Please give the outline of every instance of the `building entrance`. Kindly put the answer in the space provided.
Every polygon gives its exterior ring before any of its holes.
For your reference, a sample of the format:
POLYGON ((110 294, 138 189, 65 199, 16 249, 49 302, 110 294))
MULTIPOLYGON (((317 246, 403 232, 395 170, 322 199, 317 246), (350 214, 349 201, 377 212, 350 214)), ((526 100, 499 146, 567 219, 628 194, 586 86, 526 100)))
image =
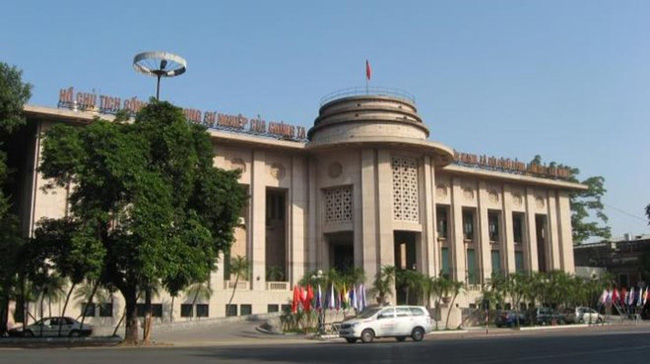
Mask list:
POLYGON ((417 233, 404 231, 394 231, 394 250, 396 274, 396 302, 399 304, 417 304, 417 289, 415 285, 413 272, 417 271, 417 266, 416 241, 417 233))
POLYGON ((330 234, 327 235, 329 244, 330 266, 338 271, 338 272, 343 273, 351 271, 354 267, 354 257, 353 236, 353 232, 349 231, 350 232, 342 232, 330 234))

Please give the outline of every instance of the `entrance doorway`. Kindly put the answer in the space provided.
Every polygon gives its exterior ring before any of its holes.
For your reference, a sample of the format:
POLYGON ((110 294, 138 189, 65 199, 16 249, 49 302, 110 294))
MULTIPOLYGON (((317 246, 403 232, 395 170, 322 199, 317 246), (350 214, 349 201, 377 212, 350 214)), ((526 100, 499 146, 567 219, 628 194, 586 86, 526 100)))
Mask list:
POLYGON ((352 231, 348 231, 344 232, 340 232, 328 234, 327 235, 329 246, 329 265, 340 273, 346 273, 352 271, 354 268, 354 249, 353 240, 354 236, 352 231))
POLYGON ((415 276, 413 273, 417 270, 417 262, 416 243, 417 233, 406 231, 394 231, 394 250, 396 274, 396 300, 397 304, 417 304, 419 293, 414 280, 415 276))

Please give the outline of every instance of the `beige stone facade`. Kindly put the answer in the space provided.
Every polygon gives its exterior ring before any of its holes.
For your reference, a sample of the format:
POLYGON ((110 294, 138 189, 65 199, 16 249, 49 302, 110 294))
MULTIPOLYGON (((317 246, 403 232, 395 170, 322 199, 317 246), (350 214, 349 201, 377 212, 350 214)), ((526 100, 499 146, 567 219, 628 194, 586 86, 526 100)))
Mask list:
MULTIPOLYGON (((394 265, 401 269, 416 269, 431 276, 446 274, 467 284, 468 292, 459 300, 461 307, 474 303, 481 286, 495 272, 574 270, 569 202, 569 191, 585 187, 561 180, 462 165, 454 161, 454 149, 440 143, 429 141, 429 129, 420 118, 412 101, 397 96, 358 95, 338 98, 323 105, 306 142, 274 139, 240 133, 210 129, 216 156, 213 164, 221 169, 241 169, 240 183, 247 188, 251 199, 241 215, 241 226, 235 233, 236 239, 228 256, 245 256, 252 265, 249 280, 239 282, 234 302, 238 307, 238 314, 270 312, 290 302, 291 288, 305 275, 317 269, 363 267, 369 284, 382 265, 394 265)), ((31 234, 39 218, 64 216, 66 191, 44 193, 41 188, 45 182, 34 168, 40 162, 40 134, 54 122, 89 123, 95 113, 31 106, 26 106, 26 112, 35 132, 29 142, 26 162, 23 206, 26 234, 31 234)), ((221 258, 210 282, 215 294, 200 310, 208 309, 210 317, 223 317, 235 281, 221 258)), ((108 325, 119 318, 123 305, 119 297, 115 297, 111 316, 95 320, 108 325)), ((163 294, 157 301, 162 305, 163 321, 169 321, 171 298, 163 294)), ((182 305, 191 302, 191 297, 179 297, 174 304, 174 320, 181 320, 182 305)))

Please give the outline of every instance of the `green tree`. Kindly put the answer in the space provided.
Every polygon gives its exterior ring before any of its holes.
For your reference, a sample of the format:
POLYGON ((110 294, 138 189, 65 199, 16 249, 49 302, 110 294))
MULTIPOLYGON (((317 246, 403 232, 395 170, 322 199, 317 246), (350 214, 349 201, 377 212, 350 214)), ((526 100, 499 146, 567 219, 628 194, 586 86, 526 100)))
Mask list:
POLYGON ((463 290, 465 286, 462 282, 454 280, 450 280, 450 282, 447 289, 448 289, 446 293, 452 295, 452 299, 447 314, 445 325, 445 329, 448 329, 449 322, 451 311, 454 305, 455 301, 457 297, 463 290))
POLYGON ((375 295, 378 304, 383 304, 387 302, 387 297, 391 296, 395 285, 396 267, 388 265, 385 265, 381 267, 380 271, 376 273, 371 291, 373 295, 375 295))
POLYGON ((0 268, 0 318, 0 337, 6 333, 10 299, 15 298, 16 290, 19 284, 17 278, 20 268, 20 262, 17 258, 25 242, 21 235, 19 221, 17 217, 12 213, 11 184, 11 171, 7 164, 7 143, 18 128, 25 124, 25 119, 23 113, 23 106, 31 96, 31 85, 22 81, 22 72, 14 67, 0 61, 0 268))
POLYGON ((240 278, 248 279, 250 265, 246 257, 240 256, 239 255, 236 257, 231 259, 230 265, 230 269, 231 273, 235 275, 235 281, 232 294, 227 305, 227 311, 228 313, 232 302, 235 295, 238 284, 240 278))
MULTIPOLYGON (((598 237, 603 239, 607 239, 611 237, 611 228, 607 226, 608 218, 604 211, 604 205, 602 202, 602 198, 607 191, 604 186, 605 182, 605 178, 601 176, 595 176, 587 178, 581 181, 577 178, 580 173, 579 169, 556 163, 557 162, 550 162, 549 167, 567 168, 571 171, 569 181, 583 184, 587 186, 587 190, 581 191, 572 191, 570 194, 570 206, 572 213, 571 220, 574 245, 580 244, 593 237, 598 237)), ((542 160, 541 156, 536 155, 530 163, 542 165, 542 160)))
POLYGON ((70 216, 78 225, 73 237, 102 252, 102 283, 111 285, 122 293, 126 304, 125 343, 136 343, 138 336, 138 321, 136 310, 138 291, 162 282, 166 285, 173 281, 178 284, 206 280, 213 269, 219 253, 229 248, 233 240, 233 230, 239 219, 239 212, 246 202, 244 190, 238 183, 238 172, 226 171, 213 167, 213 147, 209 136, 203 127, 187 122, 181 110, 168 103, 152 101, 138 113, 133 123, 96 120, 86 127, 77 128, 62 124, 56 125, 48 131, 44 143, 41 170, 45 178, 51 179, 53 187, 70 187, 70 216))
MULTIPOLYGON (((92 230, 78 220, 68 217, 57 219, 43 219, 39 222, 29 246, 33 256, 31 260, 35 266, 47 264, 44 271, 55 270, 63 277, 70 280, 71 284, 69 288, 61 314, 65 315, 71 296, 76 287, 86 279, 94 280, 99 284, 102 272, 103 260, 105 256, 105 250, 98 240, 94 239, 92 235, 92 230)), ((59 326, 59 335, 63 327, 59 326)))
POLYGON ((407 269, 403 270, 397 270, 395 277, 395 282, 396 286, 403 290, 405 294, 405 304, 417 303, 424 292, 424 283, 426 278, 423 274, 415 270, 407 269))

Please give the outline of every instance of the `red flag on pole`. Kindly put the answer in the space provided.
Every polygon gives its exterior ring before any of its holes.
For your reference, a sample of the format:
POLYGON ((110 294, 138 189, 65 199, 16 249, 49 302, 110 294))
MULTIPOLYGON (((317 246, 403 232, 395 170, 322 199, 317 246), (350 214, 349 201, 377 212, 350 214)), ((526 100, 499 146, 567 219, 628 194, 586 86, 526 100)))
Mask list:
POLYGON ((370 80, 371 78, 372 71, 368 60, 366 60, 366 76, 367 80, 370 80))

